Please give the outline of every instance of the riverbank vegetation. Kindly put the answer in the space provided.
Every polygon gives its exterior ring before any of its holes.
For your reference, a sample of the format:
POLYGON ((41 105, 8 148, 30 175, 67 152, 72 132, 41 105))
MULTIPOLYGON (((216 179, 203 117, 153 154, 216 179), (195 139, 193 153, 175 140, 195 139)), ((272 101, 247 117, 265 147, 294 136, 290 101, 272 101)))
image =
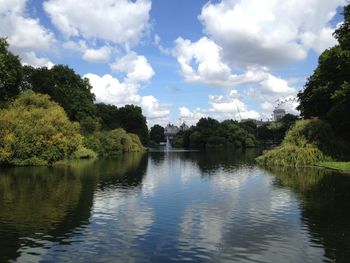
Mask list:
POLYGON ((216 120, 211 118, 201 118, 196 125, 185 131, 181 131, 177 134, 172 142, 173 147, 204 149, 217 148, 221 148, 240 149, 244 148, 255 147, 257 144, 255 137, 246 130, 241 127, 237 121, 230 120, 226 120, 222 122, 216 120))
POLYGON ((346 173, 350 173, 350 162, 321 162, 316 165, 322 167, 339 171, 346 173))
POLYGON ((335 160, 349 160, 350 154, 350 119, 348 115, 350 111, 350 15, 350 5, 344 6, 344 21, 334 33, 339 44, 323 52, 320 57, 318 66, 305 85, 305 89, 298 94, 300 104, 298 107, 302 117, 306 120, 297 121, 288 132, 281 145, 265 153, 257 159, 257 163, 268 166, 299 166, 316 165, 320 162, 325 162, 335 160))
POLYGON ((62 108, 56 103, 50 100, 49 95, 37 94, 32 91, 26 91, 6 107, 0 110, 0 163, 10 165, 43 165, 52 164, 53 162, 69 158, 79 149, 83 149, 83 138, 79 132, 79 124, 75 122, 71 122, 62 108))
POLYGON ((8 49, 7 39, 0 38, 0 165, 50 165, 58 161, 69 159, 77 159, 96 158, 96 156, 107 156, 145 150, 142 144, 147 145, 149 140, 149 135, 145 117, 140 107, 132 105, 127 105, 119 108, 113 105, 108 105, 101 103, 96 103, 92 88, 88 80, 75 73, 72 69, 65 65, 56 65, 51 68, 36 68, 29 66, 22 66, 18 56, 13 55, 8 49))

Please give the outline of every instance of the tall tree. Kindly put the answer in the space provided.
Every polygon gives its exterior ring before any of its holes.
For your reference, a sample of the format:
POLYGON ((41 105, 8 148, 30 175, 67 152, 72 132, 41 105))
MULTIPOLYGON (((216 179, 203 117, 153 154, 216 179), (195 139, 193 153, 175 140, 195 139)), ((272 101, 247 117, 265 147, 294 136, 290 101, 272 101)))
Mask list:
POLYGON ((22 66, 18 57, 16 56, 8 50, 8 44, 5 38, 0 38, 0 106, 2 106, 5 102, 14 97, 18 95, 20 91, 20 84, 22 80, 22 66))
POLYGON ((97 114, 98 116, 101 120, 102 129, 105 130, 111 130, 116 129, 121 127, 121 122, 120 124, 118 109, 116 106, 102 103, 98 103, 97 105, 96 103, 97 110, 97 114))
POLYGON ((337 134, 350 142, 350 119, 348 115, 350 111, 350 89, 349 91, 350 76, 350 5, 344 6, 344 21, 334 33, 334 36, 338 39, 339 44, 323 52, 319 58, 319 64, 313 74, 308 80, 303 91, 298 94, 300 104, 298 108, 301 112, 302 116, 306 118, 315 117, 319 117, 326 120, 330 123, 337 134))
POLYGON ((161 126, 157 124, 152 127, 151 126, 150 133, 150 140, 151 140, 157 143, 163 142, 164 140, 165 135, 164 134, 164 128, 161 126))
POLYGON ((145 116, 143 116, 141 108, 137 106, 133 105, 126 105, 123 107, 119 108, 119 109, 118 113, 120 122, 122 126, 126 131, 130 133, 134 133, 138 135, 141 141, 144 145, 147 145, 149 140, 149 134, 146 120, 145 116))
POLYGON ((29 66, 24 67, 24 74, 23 89, 31 89, 36 92, 50 95, 52 99, 60 104, 65 110, 71 120, 77 121, 81 121, 88 117, 94 117, 96 114, 96 108, 94 104, 95 97, 91 90, 92 88, 88 80, 75 73, 73 69, 63 65, 55 65, 51 70, 45 67, 36 69, 29 66))

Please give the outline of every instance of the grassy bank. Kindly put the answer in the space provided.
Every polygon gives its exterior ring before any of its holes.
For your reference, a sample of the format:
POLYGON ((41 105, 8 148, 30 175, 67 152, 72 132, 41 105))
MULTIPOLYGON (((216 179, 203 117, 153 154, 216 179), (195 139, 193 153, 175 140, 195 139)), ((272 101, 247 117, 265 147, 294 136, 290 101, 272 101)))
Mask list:
POLYGON ((339 171, 346 173, 350 173, 350 162, 337 162, 333 161, 335 162, 321 162, 317 164, 317 166, 322 167, 339 171))

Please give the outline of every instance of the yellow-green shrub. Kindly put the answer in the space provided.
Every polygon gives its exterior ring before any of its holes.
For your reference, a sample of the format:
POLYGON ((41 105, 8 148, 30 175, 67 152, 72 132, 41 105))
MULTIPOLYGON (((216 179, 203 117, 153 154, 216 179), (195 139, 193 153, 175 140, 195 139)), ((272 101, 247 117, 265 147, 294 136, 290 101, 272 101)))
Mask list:
POLYGON ((139 138, 136 134, 128 133, 123 129, 115 129, 117 130, 97 132, 91 135, 85 136, 85 145, 89 148, 93 149, 100 156, 113 156, 121 154, 124 152, 139 152, 145 150, 141 143, 139 138))
POLYGON ((83 146, 83 138, 79 133, 79 124, 70 121, 63 109, 56 103, 50 100, 49 95, 37 94, 31 91, 25 91, 5 108, 0 110, 0 163, 11 165, 43 165, 50 164, 56 161, 65 159, 70 157, 78 148, 83 146))
POLYGON ((311 119, 297 121, 287 133, 285 138, 281 145, 271 150, 263 152, 263 155, 256 159, 259 164, 267 166, 304 166, 313 165, 319 162, 325 161, 329 161, 336 157, 342 156, 347 151, 347 147, 345 143, 341 143, 336 137, 330 125, 324 121, 314 118, 311 119))

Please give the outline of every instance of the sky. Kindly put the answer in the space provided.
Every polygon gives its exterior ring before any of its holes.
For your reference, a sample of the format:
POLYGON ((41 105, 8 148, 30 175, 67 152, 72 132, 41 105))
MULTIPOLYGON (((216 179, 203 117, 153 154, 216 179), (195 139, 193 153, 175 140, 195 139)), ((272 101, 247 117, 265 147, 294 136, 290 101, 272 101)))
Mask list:
POLYGON ((66 64, 83 77, 88 78, 97 101, 115 105, 119 107, 128 104, 141 106, 149 126, 156 124, 166 125, 168 122, 194 124, 202 117, 211 117, 219 120, 230 119, 240 120, 248 118, 268 120, 274 108, 279 105, 290 113, 298 114, 296 96, 316 67, 319 55, 326 49, 338 43, 331 34, 342 20, 341 11, 347 0, 211 0, 125 0, 0 0, 0 36, 7 37, 11 51, 21 58, 22 63, 36 67, 51 67, 56 64, 66 64))

